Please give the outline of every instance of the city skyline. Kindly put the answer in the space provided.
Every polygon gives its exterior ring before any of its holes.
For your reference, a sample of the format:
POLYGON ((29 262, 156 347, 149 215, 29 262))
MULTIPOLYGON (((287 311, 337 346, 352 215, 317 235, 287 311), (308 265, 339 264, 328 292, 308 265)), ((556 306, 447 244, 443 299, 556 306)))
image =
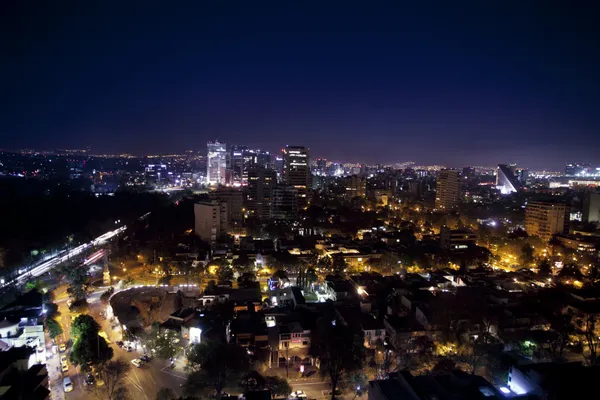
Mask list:
POLYGON ((85 4, 74 10, 53 6, 33 16, 27 8, 15 5, 9 10, 8 35, 2 42, 11 61, 2 65, 3 109, 1 148, 34 147, 50 148, 92 146, 102 152, 143 153, 197 148, 214 139, 275 151, 287 144, 305 146, 326 158, 381 164, 408 159, 424 164, 475 165, 515 162, 535 169, 559 169, 570 160, 598 161, 594 150, 600 146, 600 121, 596 112, 600 102, 598 74, 597 27, 593 20, 594 5, 579 10, 557 5, 515 7, 508 3, 495 7, 482 5, 442 6, 437 14, 419 5, 303 6, 280 4, 262 8, 255 5, 231 9, 219 4, 197 5, 168 12, 150 5, 141 10, 125 6, 112 14, 110 3, 99 9, 85 4))

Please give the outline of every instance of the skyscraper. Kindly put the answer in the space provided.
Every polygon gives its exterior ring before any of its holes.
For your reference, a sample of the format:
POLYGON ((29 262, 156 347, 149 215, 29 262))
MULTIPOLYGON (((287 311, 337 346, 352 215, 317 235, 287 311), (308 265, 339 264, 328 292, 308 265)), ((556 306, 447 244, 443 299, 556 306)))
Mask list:
POLYGON ((311 180, 308 148, 301 146, 286 146, 283 152, 283 156, 284 166, 282 175, 284 175, 282 181, 298 190, 298 207, 304 207, 307 202, 308 189, 311 184, 311 180))
POLYGON ((499 164, 497 168, 496 181, 496 188, 503 194, 508 194, 516 192, 521 186, 521 185, 514 173, 515 169, 505 164, 499 164))
POLYGON ((226 144, 216 141, 207 143, 207 183, 210 185, 226 184, 227 157, 226 144))
POLYGON ((460 197, 460 177, 457 170, 445 169, 440 171, 437 183, 435 208, 439 210, 450 210, 458 205, 460 197))
POLYGON ((549 241, 554 234, 568 233, 568 228, 570 209, 568 204, 558 202, 542 201, 529 201, 526 206, 525 213, 525 228, 528 234, 537 236, 545 241, 549 241))
POLYGON ((243 182, 243 169, 244 165, 243 160, 244 151, 248 150, 246 146, 242 146, 234 145, 231 149, 230 162, 230 166, 232 182, 231 181, 232 185, 237 187, 242 186, 243 182))
POLYGON ((298 216, 298 207, 299 203, 298 198, 298 190, 294 186, 286 185, 278 185, 272 190, 271 213, 271 218, 274 220, 295 220, 298 216))
POLYGON ((249 215, 264 221, 270 219, 270 212, 273 189, 276 183, 276 174, 274 170, 261 167, 254 167, 248 173, 248 184, 245 191, 245 206, 249 215))

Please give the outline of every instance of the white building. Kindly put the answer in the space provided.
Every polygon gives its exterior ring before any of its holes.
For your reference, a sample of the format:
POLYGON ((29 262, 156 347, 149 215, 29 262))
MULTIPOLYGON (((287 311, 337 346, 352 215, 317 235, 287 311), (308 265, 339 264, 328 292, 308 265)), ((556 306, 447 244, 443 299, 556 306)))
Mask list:
POLYGON ((207 184, 212 185, 226 184, 226 171, 227 157, 226 144, 216 141, 207 143, 207 184))

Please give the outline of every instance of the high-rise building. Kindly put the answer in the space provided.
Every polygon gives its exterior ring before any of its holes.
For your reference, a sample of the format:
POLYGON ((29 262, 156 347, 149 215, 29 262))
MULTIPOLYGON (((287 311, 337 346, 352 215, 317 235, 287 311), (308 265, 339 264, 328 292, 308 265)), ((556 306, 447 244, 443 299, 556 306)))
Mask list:
POLYGON ((525 213, 525 228, 528 234, 540 237, 543 241, 549 241, 554 234, 563 234, 569 232, 569 219, 570 209, 569 205, 565 203, 545 201, 529 201, 526 206, 525 213))
POLYGON ((445 169, 440 171, 437 182, 435 207, 439 210, 449 210, 457 206, 458 206, 460 198, 460 177, 457 170, 445 169))
POLYGON ((271 154, 265 151, 259 150, 246 149, 243 153, 242 160, 243 158, 242 179, 242 185, 245 186, 248 184, 248 177, 249 171, 255 168, 264 168, 268 169, 272 168, 271 158, 271 154))
POLYGON ((203 240, 213 244, 223 235, 228 231, 228 214, 227 203, 216 200, 211 201, 197 203, 194 205, 195 225, 195 233, 203 240))
POLYGON ((465 167, 463 167, 462 172, 462 176, 465 180, 469 180, 474 178, 475 176, 475 170, 473 167, 469 166, 465 167))
POLYGON ((270 219, 270 213, 273 189, 276 183, 276 174, 274 170, 261 167, 254 167, 248 173, 248 184, 245 191, 245 199, 244 201, 245 207, 249 216, 253 216, 261 220, 266 220, 270 219))
POLYGON ((228 217, 227 221, 230 228, 241 226, 243 221, 243 215, 242 211, 243 207, 243 197, 241 188, 233 187, 227 187, 223 186, 218 188, 213 192, 211 194, 211 198, 227 205, 228 217))
POLYGON ((366 180, 358 175, 353 175, 345 178, 345 197, 351 199, 355 197, 359 197, 364 198, 366 195, 366 180))
POLYGON ((600 193, 586 193, 584 200, 583 205, 582 222, 600 222, 600 193))
POLYGON ((517 178, 514 172, 516 168, 505 164, 499 164, 497 168, 496 181, 496 188, 503 194, 508 194, 516 192, 517 190, 521 188, 521 184, 517 178))
POLYGON ((311 184, 311 178, 309 160, 309 153, 307 147, 297 146, 286 146, 283 152, 283 156, 284 166, 282 175, 283 177, 282 181, 298 190, 298 207, 304 207, 307 203, 308 189, 311 184))
POLYGON ((296 187, 288 185, 279 185, 274 187, 272 192, 271 211, 271 219, 278 220, 295 220, 298 216, 298 204, 299 206, 298 195, 299 191, 296 187))
POLYGON ((231 182, 233 186, 237 187, 242 186, 243 182, 243 169, 244 165, 243 160, 243 153, 247 150, 246 146, 235 145, 231 147, 230 162, 230 166, 231 182))
POLYGON ((216 141, 207 143, 207 183, 210 185, 226 184, 227 160, 226 144, 216 141))

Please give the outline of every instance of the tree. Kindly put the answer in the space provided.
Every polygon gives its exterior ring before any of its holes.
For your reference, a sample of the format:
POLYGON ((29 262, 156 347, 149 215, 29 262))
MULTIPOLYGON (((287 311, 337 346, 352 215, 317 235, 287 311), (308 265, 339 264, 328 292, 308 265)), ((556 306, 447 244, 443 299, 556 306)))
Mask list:
POLYGON ((129 363, 120 359, 112 361, 109 361, 100 368, 98 373, 101 380, 104 381, 104 385, 100 386, 94 385, 88 387, 91 392, 100 400, 123 400, 127 399, 127 388, 123 385, 126 374, 129 368, 129 363))
POLYGON ((549 259, 543 259, 538 266, 539 275, 548 276, 550 275, 552 271, 550 263, 548 260, 549 259))
POLYGON ((448 358, 441 358, 435 365, 431 371, 434 374, 444 374, 450 372, 456 368, 456 363, 452 360, 448 358))
POLYGON ((95 333, 99 332, 100 328, 99 324, 95 320, 92 316, 85 314, 76 317, 71 326, 71 335, 75 341, 76 340, 83 335, 82 334, 86 332, 90 333, 95 333))
POLYGON ((67 265, 61 268, 61 272, 65 274, 65 278, 68 284, 67 292, 73 296, 75 300, 86 299, 87 293, 86 284, 89 278, 89 273, 87 267, 83 266, 78 267, 71 265, 67 265))
POLYGON ((320 364, 320 372, 323 377, 327 377, 330 381, 332 393, 332 400, 334 400, 334 394, 339 384, 345 375, 357 370, 361 370, 364 360, 364 353, 363 340, 348 327, 338 320, 322 317, 317 322, 315 334, 311 342, 310 354, 314 357, 318 357, 320 364))
POLYGON ((233 279, 234 275, 232 270, 230 266, 226 265, 224 265, 219 268, 218 277, 219 281, 221 282, 225 282, 230 281, 233 279))
POLYGON ((75 365, 80 366, 82 370, 87 371, 91 365, 96 365, 101 364, 111 359, 113 355, 113 349, 109 347, 105 339, 96 333, 88 332, 84 332, 73 344, 70 354, 70 361, 75 365))
POLYGON ((107 305, 110 298, 114 292, 114 288, 112 287, 110 288, 101 294, 100 298, 101 302, 105 305, 107 305))
POLYGON ((46 328, 48 332, 51 339, 54 340, 55 338, 63 333, 63 330, 60 324, 53 318, 46 318, 46 328))
POLYGON ((532 245, 528 243, 526 243, 522 246, 521 251, 521 256, 523 264, 531 264, 534 260, 534 249, 532 245))
POLYGON ((243 391, 243 393, 254 391, 262 390, 265 388, 266 380, 260 373, 254 370, 249 371, 242 379, 239 384, 240 387, 243 391))
POLYGON ((598 315, 593 313, 587 313, 576 319, 575 323, 576 329, 576 333, 582 343, 588 352, 588 361, 590 365, 596 365, 598 361, 597 355, 600 342, 600 323, 598 320, 598 315))
POLYGON ((305 279, 306 279, 307 286, 311 286, 314 283, 318 281, 318 276, 314 268, 308 268, 306 271, 306 275, 305 279))
POLYGON ((111 359, 113 355, 113 350, 109 347, 104 338, 98 335, 100 327, 96 321, 89 315, 84 314, 78 316, 73 322, 71 328, 71 336, 74 342, 70 355, 70 359, 73 364, 81 366, 84 371, 91 365, 100 364, 111 359))
POLYGON ((156 400, 175 400, 178 398, 174 391, 173 390, 169 388, 163 387, 158 392, 156 398, 156 400))
POLYGON ((273 397, 283 397, 287 398, 292 391, 292 389, 287 379, 276 376, 266 376, 265 379, 265 388, 269 390, 273 397))
POLYGON ((168 329, 161 329, 155 325, 152 329, 146 340, 146 346, 153 350, 156 357, 166 359, 174 358, 183 348, 180 343, 181 342, 180 335, 175 331, 168 329))
POLYGON ((186 388, 186 392, 190 394, 194 394, 208 386, 214 389, 215 398, 221 398, 221 394, 225 386, 233 384, 238 381, 240 377, 250 369, 250 361, 246 350, 234 344, 209 341, 206 341, 199 344, 194 345, 188 354, 188 367, 192 371, 188 377, 186 388))
POLYGON ((335 254, 332 260, 331 268, 334 273, 339 274, 343 274, 347 267, 347 264, 343 255, 339 254, 335 254))

